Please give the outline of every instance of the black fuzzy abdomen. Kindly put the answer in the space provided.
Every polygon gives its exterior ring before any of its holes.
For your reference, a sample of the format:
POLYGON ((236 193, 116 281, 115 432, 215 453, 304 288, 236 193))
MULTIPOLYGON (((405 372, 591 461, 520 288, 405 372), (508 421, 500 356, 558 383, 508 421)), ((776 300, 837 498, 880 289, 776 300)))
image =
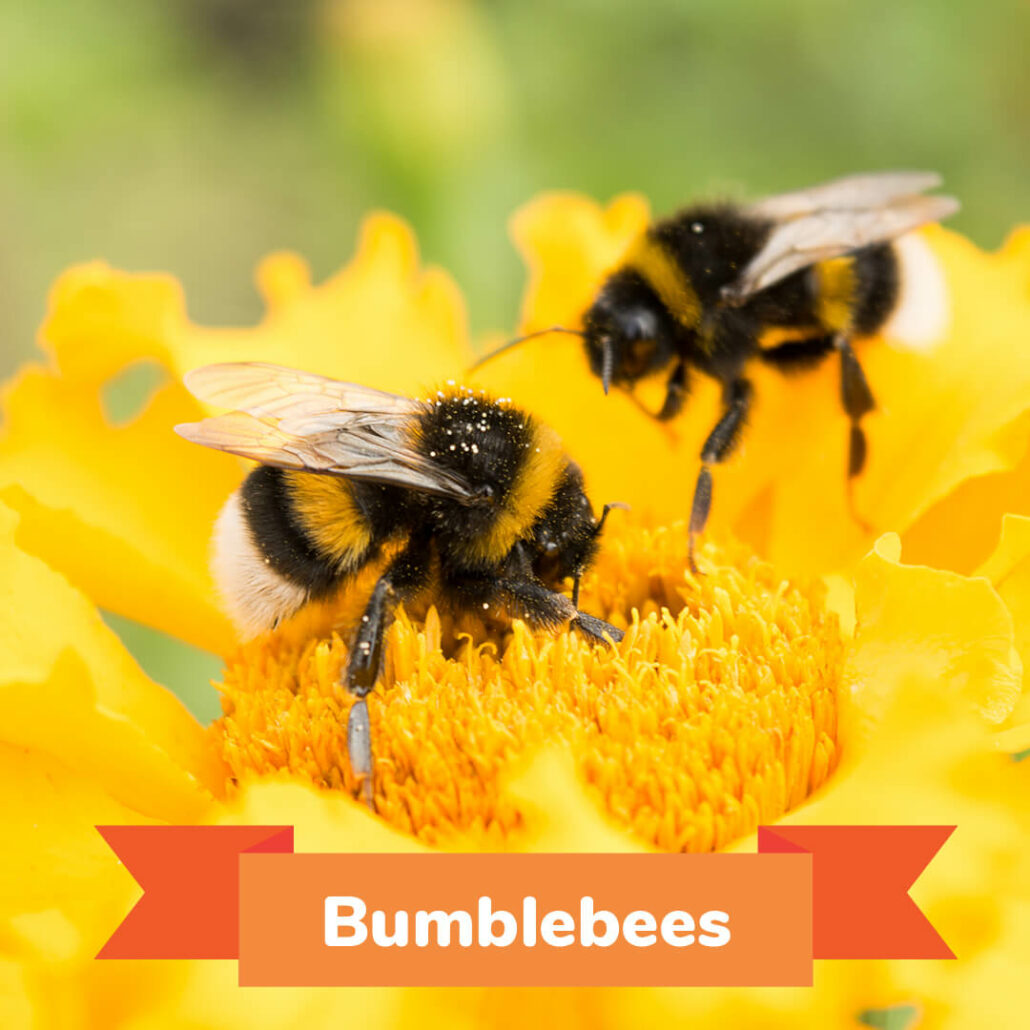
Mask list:
POLYGON ((810 267, 794 273, 752 296, 742 307, 761 327, 796 328, 815 327, 818 323, 815 292, 810 267))
POLYGON ((882 244, 856 252, 854 256, 855 270, 855 290, 853 324, 855 333, 861 336, 874 334, 882 327, 896 306, 900 287, 898 261, 893 245, 882 244))
POLYGON ((247 477, 240 489, 241 510, 253 540, 271 572, 304 589, 311 598, 327 597, 347 578, 379 553, 382 542, 403 537, 423 517, 418 509, 420 499, 396 487, 345 480, 260 465, 247 477), (340 491, 340 516, 346 516, 348 522, 334 521, 332 505, 321 505, 321 516, 313 519, 308 484, 340 491))
MULTIPOLYGON (((851 288, 848 300, 850 331, 857 336, 872 335, 880 329, 896 306, 899 288, 898 261, 892 245, 884 244, 857 251, 847 257, 851 264, 851 288)), ((795 272, 754 295, 742 308, 762 326, 769 327, 808 329, 820 326, 820 265, 813 265, 795 272)), ((831 325, 825 327, 836 331, 844 327, 831 325)), ((842 259, 832 259, 830 265, 842 259)))
POLYGON ((250 473, 240 489, 241 507, 249 530, 257 547, 271 570, 288 581, 306 589, 312 597, 324 596, 339 582, 335 567, 323 557, 306 535, 293 509, 283 469, 261 466, 250 473))

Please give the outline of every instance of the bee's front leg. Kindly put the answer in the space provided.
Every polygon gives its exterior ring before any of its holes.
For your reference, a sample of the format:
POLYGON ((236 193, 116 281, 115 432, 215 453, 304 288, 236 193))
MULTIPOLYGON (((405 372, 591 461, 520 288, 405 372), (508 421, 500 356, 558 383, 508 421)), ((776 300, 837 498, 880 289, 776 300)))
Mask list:
POLYGON ((689 560, 691 571, 698 572, 695 557, 695 538, 704 530, 710 510, 712 497, 712 477, 710 467, 725 460, 737 444, 750 407, 753 390, 750 382, 742 378, 737 378, 724 387, 724 412, 706 440, 701 453, 702 466, 699 472, 693 499, 689 527, 689 560))
POLYGON ((550 590, 535 580, 503 580, 498 583, 498 589, 507 608, 530 623, 535 628, 555 629, 567 620, 572 628, 576 629, 597 642, 607 642, 607 637, 616 643, 622 640, 624 633, 616 627, 600 619, 578 610, 578 588, 573 601, 561 593, 550 590))
POLYGON ((383 649, 386 631, 393 619, 393 613, 396 603, 395 590, 387 572, 375 585, 352 642, 344 679, 347 689, 356 699, 350 710, 347 728, 347 748, 352 771, 360 779, 362 796, 368 807, 374 809, 374 784, 370 721, 365 698, 375 685, 382 665, 383 649))
POLYGON ((480 614, 496 606, 511 617, 522 619, 535 629, 542 629, 554 632, 567 624, 600 641, 604 639, 605 632, 617 643, 624 636, 618 628, 579 611, 573 601, 564 594, 550 589, 532 575, 521 575, 502 572, 497 578, 464 572, 453 576, 446 586, 452 601, 465 610, 480 614))
POLYGON ((666 395, 662 406, 655 417, 660 421, 667 421, 673 419, 681 412, 687 397, 688 389, 687 366, 685 360, 679 359, 673 370, 666 384, 666 395))
POLYGON ((343 682, 349 692, 356 697, 348 716, 347 735, 348 754, 353 773, 361 778, 362 796, 369 808, 374 809, 374 774, 369 717, 366 698, 376 684, 381 671, 386 633, 393 621, 397 605, 417 592, 427 580, 429 566, 419 545, 410 544, 392 562, 375 586, 354 635, 343 682))

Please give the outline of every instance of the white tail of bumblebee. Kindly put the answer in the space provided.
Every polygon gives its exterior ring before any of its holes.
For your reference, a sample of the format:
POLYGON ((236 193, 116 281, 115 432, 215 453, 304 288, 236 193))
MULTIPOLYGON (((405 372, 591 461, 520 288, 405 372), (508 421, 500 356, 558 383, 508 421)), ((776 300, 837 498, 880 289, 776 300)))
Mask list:
POLYGON ((222 598, 225 609, 243 638, 249 639, 275 626, 278 621, 296 612, 307 600, 307 591, 278 574, 255 543, 243 510, 240 491, 236 490, 229 498, 216 520, 213 536, 211 566, 216 585, 222 598))

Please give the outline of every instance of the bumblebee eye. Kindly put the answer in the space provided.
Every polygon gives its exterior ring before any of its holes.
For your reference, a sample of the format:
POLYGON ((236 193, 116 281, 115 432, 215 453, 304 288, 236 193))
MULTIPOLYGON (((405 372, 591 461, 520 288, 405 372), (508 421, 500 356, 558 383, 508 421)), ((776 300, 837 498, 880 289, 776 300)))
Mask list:
POLYGON ((646 308, 637 308, 625 313, 620 320, 622 334, 626 341, 650 340, 655 338, 658 332, 658 322, 654 313, 646 308))
POLYGON ((543 548, 545 554, 552 557, 558 553, 559 547, 557 543, 553 540, 549 540, 544 543, 543 548))

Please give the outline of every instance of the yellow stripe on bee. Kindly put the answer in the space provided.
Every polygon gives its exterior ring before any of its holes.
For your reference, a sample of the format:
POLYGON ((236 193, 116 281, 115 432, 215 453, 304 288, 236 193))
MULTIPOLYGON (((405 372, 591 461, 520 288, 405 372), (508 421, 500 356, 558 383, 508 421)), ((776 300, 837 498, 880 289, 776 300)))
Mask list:
POLYGON ((639 273, 652 288, 672 315, 684 326, 693 329, 698 326, 701 316, 701 307, 699 299, 686 274, 675 259, 660 242, 652 238, 646 231, 629 250, 626 260, 627 265, 639 273))
POLYGON ((472 556, 485 562, 499 561, 505 557, 516 542, 536 520, 553 497, 567 462, 558 434, 548 427, 533 422, 531 426, 533 431, 522 465, 489 531, 471 541, 469 547, 472 556))
POLYGON ((361 562, 372 540, 372 533, 367 521, 354 500, 349 483, 343 478, 295 471, 284 471, 284 477, 293 510, 305 533, 323 555, 342 567, 353 566, 361 562))
POLYGON ((769 350, 789 342, 801 342, 821 333, 823 329, 822 323, 813 323, 795 326, 775 326, 762 329, 757 337, 760 350, 769 350))
POLYGON ((851 329, 856 287, 856 276, 853 257, 845 256, 818 262, 813 268, 816 286, 816 314, 821 325, 834 332, 842 332, 851 329))

